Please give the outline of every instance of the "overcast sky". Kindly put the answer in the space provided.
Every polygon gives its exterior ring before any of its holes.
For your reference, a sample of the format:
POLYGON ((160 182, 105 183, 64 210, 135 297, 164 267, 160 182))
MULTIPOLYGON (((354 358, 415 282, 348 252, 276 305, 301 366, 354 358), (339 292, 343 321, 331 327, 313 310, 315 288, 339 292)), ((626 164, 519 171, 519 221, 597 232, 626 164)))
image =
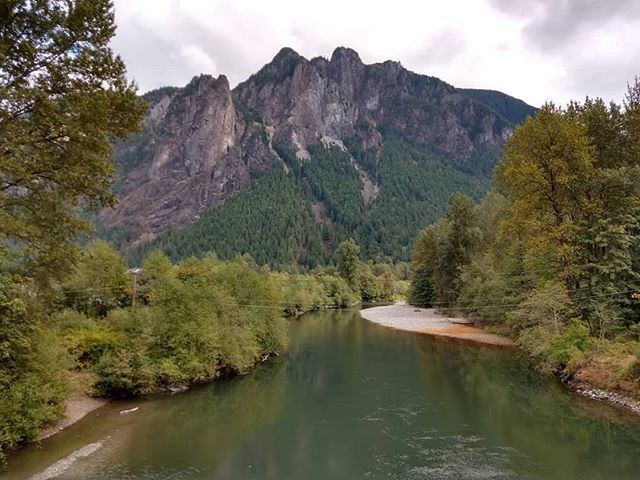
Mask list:
POLYGON ((562 104, 571 99, 582 99, 587 95, 620 101, 629 82, 640 73, 640 0, 323 0, 311 2, 300 0, 115 0, 118 31, 112 47, 125 59, 130 77, 138 82, 141 92, 164 85, 184 86, 196 73, 226 74, 233 87, 269 61, 285 45, 307 57, 322 56, 329 57, 336 45, 354 48, 366 63, 397 59, 409 70, 438 77, 456 86, 497 89, 538 106, 548 99, 562 104))

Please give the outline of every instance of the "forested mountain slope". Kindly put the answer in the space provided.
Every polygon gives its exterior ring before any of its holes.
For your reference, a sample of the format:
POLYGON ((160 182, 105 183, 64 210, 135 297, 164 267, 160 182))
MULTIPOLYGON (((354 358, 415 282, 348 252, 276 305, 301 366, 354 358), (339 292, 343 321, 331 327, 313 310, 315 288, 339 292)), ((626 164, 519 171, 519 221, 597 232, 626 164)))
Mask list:
POLYGON ((178 259, 213 251, 223 258, 231 258, 236 253, 250 253, 259 264, 268 263, 279 268, 293 262, 312 267, 329 261, 335 247, 345 238, 354 237, 361 246, 364 255, 369 258, 377 256, 408 260, 413 240, 423 225, 434 221, 444 212, 450 192, 461 191, 478 200, 489 189, 490 180, 472 176, 448 166, 441 157, 426 153, 393 136, 383 142, 379 165, 373 174, 377 187, 364 188, 362 180, 363 174, 348 152, 336 147, 311 147, 310 159, 286 173, 283 167, 276 166, 253 181, 249 188, 209 211, 193 224, 183 229, 169 231, 136 249, 131 260, 142 258, 152 249, 161 247, 171 258, 178 259))
POLYGON ((537 109, 520 100, 500 92, 493 90, 471 89, 457 89, 464 95, 482 104, 501 115, 506 119, 517 124, 522 123, 526 120, 527 116, 534 116, 537 109))
POLYGON ((286 47, 267 65, 231 91, 226 77, 197 76, 184 88, 166 87, 144 95, 150 106, 142 133, 115 148, 121 172, 115 186, 121 203, 114 209, 101 212, 99 232, 133 257, 157 245, 176 258, 213 250, 225 258, 237 252, 250 252, 260 262, 282 265, 294 262, 313 266, 330 258, 336 244, 350 235, 357 238, 367 256, 380 255, 408 259, 413 237, 424 224, 435 220, 444 210, 448 196, 458 190, 477 198, 487 190, 491 173, 514 126, 535 109, 500 92, 459 90, 436 78, 410 72, 396 61, 365 65, 354 50, 339 47, 329 60, 319 57, 308 60, 286 47))

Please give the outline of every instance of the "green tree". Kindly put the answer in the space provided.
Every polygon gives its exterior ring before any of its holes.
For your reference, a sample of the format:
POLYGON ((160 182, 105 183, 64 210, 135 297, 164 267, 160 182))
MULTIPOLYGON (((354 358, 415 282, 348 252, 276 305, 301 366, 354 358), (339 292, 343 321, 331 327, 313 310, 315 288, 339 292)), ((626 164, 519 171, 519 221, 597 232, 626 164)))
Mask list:
POLYGON ((462 285, 460 277, 463 270, 471 261, 481 244, 482 232, 477 223, 477 208, 469 197, 459 193, 451 196, 449 202, 449 209, 446 216, 424 231, 417 240, 413 260, 412 290, 417 299, 425 300, 416 303, 431 303, 429 296, 429 285, 433 288, 432 297, 438 302, 453 306, 458 298, 462 285))
POLYGON ((65 385, 60 375, 61 360, 56 349, 57 341, 47 329, 33 319, 41 316, 41 310, 34 304, 29 283, 7 272, 7 257, 5 249, 0 245, 0 466, 3 461, 5 451, 37 435, 43 425, 56 419, 61 413, 60 405, 66 392, 65 385))
MULTIPOLYGON (((638 284, 637 261, 640 251, 640 170, 640 135, 637 129, 637 120, 640 116, 640 85, 637 81, 629 88, 623 108, 613 103, 607 105, 600 99, 587 99, 583 104, 573 103, 568 107, 567 116, 584 126, 593 146, 594 172, 585 186, 589 202, 578 223, 579 230, 576 239, 576 265, 572 280, 575 287, 580 289, 581 296, 593 297, 580 302, 582 312, 587 318, 592 331, 601 335, 615 331, 616 322, 610 320, 623 317, 619 298, 609 297, 624 286, 628 289, 638 284)), ((623 301, 625 309, 629 306, 629 301, 623 301)))
POLYGON ((431 276, 431 272, 425 264, 418 264, 414 272, 409 293, 409 301, 413 304, 418 305, 429 306, 433 300, 434 294, 433 284, 431 276))
POLYGON ((84 209, 112 205, 115 199, 109 191, 115 170, 111 141, 123 138, 139 127, 145 104, 136 97, 135 86, 126 80, 124 62, 110 50, 109 43, 115 32, 112 0, 8 0, 0 4, 0 150, 0 237, 12 245, 16 260, 25 272, 44 283, 67 272, 75 257, 74 241, 80 232, 89 231, 89 224, 80 216, 84 209))
POLYGON ((566 283, 572 278, 576 252, 575 242, 577 231, 577 223, 583 210, 588 207, 589 200, 586 194, 586 183, 594 174, 592 146, 584 126, 568 117, 563 110, 547 103, 533 118, 529 118, 522 126, 518 127, 505 147, 503 163, 498 168, 499 183, 511 199, 511 214, 507 224, 512 231, 526 232, 529 256, 542 260, 537 264, 540 269, 550 266, 550 275, 560 271, 566 283))
POLYGON ((615 332, 616 321, 603 320, 624 317, 622 310, 632 308, 632 302, 619 296, 611 301, 610 296, 639 284, 637 261, 640 251, 640 181, 640 154, 637 120, 640 116, 640 85, 637 81, 629 88, 624 105, 606 104, 600 99, 586 99, 584 103, 572 102, 566 110, 547 105, 536 116, 517 129, 505 148, 505 159, 499 170, 500 183, 511 199, 510 213, 503 227, 525 240, 526 262, 548 279, 560 275, 570 295, 584 298, 579 303, 580 316, 588 322, 592 333, 603 335, 615 332))
POLYGON ((104 241, 98 240, 87 246, 81 253, 80 260, 74 269, 71 276, 63 285, 63 290, 66 305, 91 315, 105 315, 109 310, 122 305, 129 299, 129 280, 124 262, 118 253, 104 241))
POLYGON ((112 53, 109 43, 115 31, 113 8, 111 0, 8 0, 0 3, 0 249, 0 363, 0 451, 35 437, 41 427, 61 413, 59 407, 64 398, 64 385, 56 352, 57 340, 46 325, 43 313, 52 306, 41 303, 44 297, 38 291, 49 292, 54 279, 63 279, 73 266, 79 252, 76 244, 79 234, 90 229, 85 214, 89 210, 113 204, 114 199, 109 190, 115 169, 111 144, 138 128, 145 106, 136 96, 135 86, 126 81, 123 61, 112 53))
POLYGON ((380 280, 372 271, 371 267, 368 265, 361 265, 358 272, 358 282, 362 301, 371 303, 380 301, 385 299, 386 295, 380 280))
POLYGON ((351 238, 340 243, 336 252, 338 260, 338 269, 340 274, 354 291, 359 290, 358 279, 358 270, 360 249, 357 243, 351 238))

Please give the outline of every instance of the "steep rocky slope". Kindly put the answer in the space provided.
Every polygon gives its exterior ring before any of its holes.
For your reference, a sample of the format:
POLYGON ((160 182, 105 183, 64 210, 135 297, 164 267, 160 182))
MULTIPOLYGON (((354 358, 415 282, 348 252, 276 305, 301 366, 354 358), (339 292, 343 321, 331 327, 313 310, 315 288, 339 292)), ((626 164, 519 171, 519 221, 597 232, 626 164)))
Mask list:
POLYGON ((108 227, 119 226, 134 232, 139 239, 149 238, 158 232, 192 223, 206 210, 248 186, 252 172, 262 170, 271 164, 273 159, 255 124, 246 121, 234 106, 228 80, 223 75, 216 79, 208 75, 202 75, 193 79, 185 88, 165 91, 151 99, 151 106, 146 117, 143 133, 126 144, 118 146, 117 155, 121 165, 121 177, 118 181, 119 206, 115 209, 102 212, 102 220, 108 227))
POLYGON ((364 65, 355 51, 342 47, 335 50, 330 60, 318 57, 309 61, 289 48, 282 49, 270 63, 235 89, 238 99, 251 110, 258 113, 265 124, 274 127, 274 142, 291 148, 299 158, 307 158, 306 146, 319 143, 322 136, 342 140, 355 137, 361 140, 364 148, 380 146, 382 130, 392 131, 416 143, 429 146, 457 159, 469 159, 476 148, 499 149, 512 131, 513 124, 483 105, 459 92, 452 86, 436 78, 416 74, 403 68, 399 62, 387 61, 380 64, 364 65))
MULTIPOLYGON (((120 201, 116 209, 102 211, 100 219, 106 233, 128 248, 145 243, 165 231, 183 228, 198 220, 203 214, 249 186, 261 172, 280 166, 288 172, 311 160, 313 148, 322 145, 348 151, 351 166, 360 178, 365 204, 375 208, 379 192, 385 188, 379 163, 385 138, 396 138, 438 158, 437 165, 475 176, 487 176, 499 156, 500 149, 530 106, 498 92, 459 90, 437 78, 416 74, 391 61, 366 66, 355 51, 340 47, 335 50, 329 60, 319 57, 309 60, 284 47, 271 62, 232 91, 226 77, 197 76, 184 88, 167 87, 144 95, 150 104, 142 134, 116 147, 120 171, 116 186, 120 201)), ((324 205, 310 197, 308 208, 317 218, 324 205)))

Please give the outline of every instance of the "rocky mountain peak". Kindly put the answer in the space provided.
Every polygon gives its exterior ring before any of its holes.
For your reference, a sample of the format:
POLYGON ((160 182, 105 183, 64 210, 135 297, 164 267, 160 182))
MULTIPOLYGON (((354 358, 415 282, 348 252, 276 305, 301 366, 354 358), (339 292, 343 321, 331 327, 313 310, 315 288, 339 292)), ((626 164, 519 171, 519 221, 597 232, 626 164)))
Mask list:
POLYGON ((494 111, 460 93, 452 86, 436 78, 409 72, 399 62, 391 61, 370 65, 364 64, 355 50, 339 46, 334 51, 329 62, 314 59, 310 62, 289 48, 280 51, 272 61, 234 90, 234 94, 249 110, 259 113, 274 133, 273 141, 294 152, 299 159, 307 158, 307 146, 317 144, 324 136, 343 141, 356 138, 363 146, 379 145, 381 127, 411 141, 434 149, 460 160, 469 159, 477 148, 499 149, 511 132, 513 126, 494 111))
POLYGON ((330 61, 332 63, 341 63, 362 64, 359 54, 354 50, 350 48, 341 46, 336 48, 333 52, 330 61))
POLYGON ((289 47, 282 47, 279 51, 274 57, 271 63, 277 63, 293 59, 297 59, 302 58, 295 50, 289 47))
POLYGON ((224 74, 219 75, 217 78, 209 74, 199 74, 201 75, 194 76, 190 82, 184 88, 182 93, 190 95, 192 94, 201 95, 209 91, 217 91, 224 94, 228 92, 230 94, 231 91, 228 79, 224 74))
POLYGON ((250 77, 247 81, 248 82, 253 80, 259 83, 267 83, 273 80, 279 80, 281 81, 292 75, 296 65, 302 61, 306 61, 306 59, 289 47, 284 47, 275 55, 273 59, 255 74, 250 77))

